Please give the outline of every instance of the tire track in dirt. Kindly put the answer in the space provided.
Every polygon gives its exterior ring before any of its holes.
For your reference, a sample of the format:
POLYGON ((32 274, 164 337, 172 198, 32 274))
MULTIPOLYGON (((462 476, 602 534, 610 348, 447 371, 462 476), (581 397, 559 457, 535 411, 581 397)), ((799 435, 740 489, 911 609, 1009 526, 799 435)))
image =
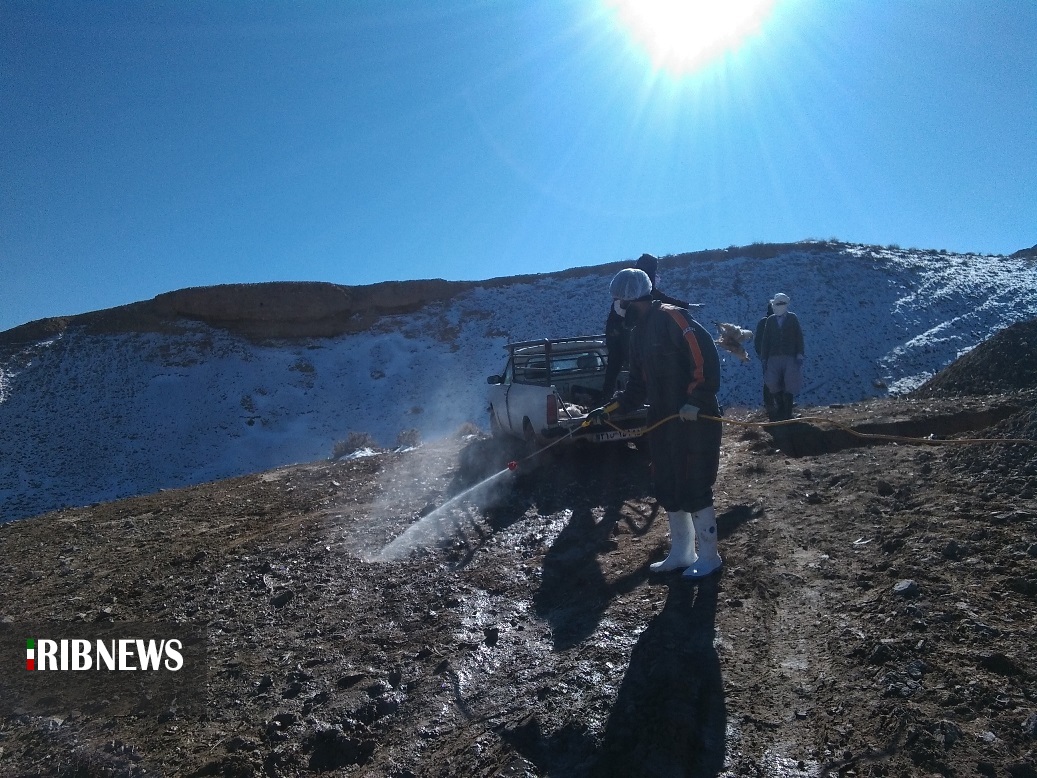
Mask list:
POLYGON ((786 460, 760 456, 766 450, 761 434, 751 431, 726 439, 725 459, 718 481, 721 499, 739 501, 733 505, 718 504, 721 545, 726 565, 719 604, 717 641, 725 674, 739 680, 726 682, 728 717, 725 775, 818 775, 820 768, 815 759, 817 736, 804 726, 811 718, 818 675, 824 670, 815 666, 815 658, 823 655, 824 640, 816 628, 823 606, 822 595, 812 580, 819 566, 819 554, 802 541, 825 530, 809 515, 781 516, 779 505, 788 505, 788 485, 798 469, 786 460), (774 494, 774 480, 779 478, 784 494, 774 494))

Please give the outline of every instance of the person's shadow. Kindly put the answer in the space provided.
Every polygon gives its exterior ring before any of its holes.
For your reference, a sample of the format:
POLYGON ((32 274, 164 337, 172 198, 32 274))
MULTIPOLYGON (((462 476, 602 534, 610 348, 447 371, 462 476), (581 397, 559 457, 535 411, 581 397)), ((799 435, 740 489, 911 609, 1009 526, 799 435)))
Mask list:
POLYGON ((540 585, 533 598, 537 615, 550 623, 555 651, 562 651, 580 644, 595 631, 610 601, 618 594, 632 590, 647 577, 647 565, 610 580, 605 574, 601 557, 620 547, 615 535, 618 530, 633 536, 645 535, 662 512, 656 505, 643 506, 650 480, 647 456, 621 447, 603 450, 590 450, 556 460, 540 470, 537 487, 528 497, 543 515, 571 514, 544 556, 540 585))
POLYGON ((589 773, 592 778, 633 777, 714 778, 723 770, 725 752, 726 708, 719 659, 714 646, 718 582, 716 576, 697 584, 677 577, 667 582, 669 590, 664 607, 639 637, 604 733, 599 753, 589 773))

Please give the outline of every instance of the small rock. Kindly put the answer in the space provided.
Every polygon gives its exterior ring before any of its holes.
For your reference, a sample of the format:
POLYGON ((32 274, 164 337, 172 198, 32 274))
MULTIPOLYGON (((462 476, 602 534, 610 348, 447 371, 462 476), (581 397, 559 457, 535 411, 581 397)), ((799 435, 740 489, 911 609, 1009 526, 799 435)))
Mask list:
POLYGON ((868 656, 868 662, 872 664, 882 664, 892 659, 893 654, 889 646, 883 643, 878 643, 868 656))
POLYGON ((98 611, 95 618, 96 622, 114 621, 113 617, 114 609, 110 606, 105 606, 98 611))
POLYGON ((920 590, 916 582, 910 579, 906 579, 898 582, 893 588, 893 594, 907 598, 913 598, 919 596, 920 590))
POLYGON ((1024 734, 1033 739, 1037 739, 1037 713, 1032 713, 1023 723, 1022 727, 1024 734))
POLYGON ((962 559, 964 555, 964 551, 960 545, 954 540, 950 540, 943 548, 941 552, 945 558, 953 560, 958 560, 962 559))
POLYGON ((906 670, 908 676, 914 680, 918 680, 922 678, 927 669, 927 665, 921 659, 916 659, 908 664, 906 670))
POLYGON ((962 730, 954 723, 947 720, 942 720, 935 725, 934 730, 945 749, 951 748, 962 736, 962 730))
POLYGON ((895 492, 895 486, 884 480, 879 480, 876 485, 878 494, 881 496, 892 496, 895 492))

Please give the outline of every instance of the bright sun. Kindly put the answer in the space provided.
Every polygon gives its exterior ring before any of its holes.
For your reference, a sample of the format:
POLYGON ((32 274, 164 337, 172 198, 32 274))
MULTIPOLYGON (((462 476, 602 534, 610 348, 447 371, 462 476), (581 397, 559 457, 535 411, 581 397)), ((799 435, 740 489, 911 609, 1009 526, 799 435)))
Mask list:
POLYGON ((656 67, 680 74, 692 71, 729 50, 735 49, 749 35, 757 30, 777 0, 606 0, 607 5, 615 9, 619 18, 636 42, 647 50, 656 67))

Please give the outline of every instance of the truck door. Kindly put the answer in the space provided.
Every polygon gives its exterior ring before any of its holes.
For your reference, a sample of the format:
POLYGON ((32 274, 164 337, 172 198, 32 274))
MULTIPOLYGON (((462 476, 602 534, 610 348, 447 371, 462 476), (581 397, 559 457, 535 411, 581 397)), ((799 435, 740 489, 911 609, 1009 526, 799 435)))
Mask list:
POLYGON ((492 411, 500 427, 506 430, 510 430, 510 421, 508 407, 508 398, 514 382, 514 356, 510 356, 500 381, 491 391, 491 399, 492 411))
MULTIPOLYGON (((513 389, 515 384, 515 360, 513 354, 508 362, 503 375, 503 382, 502 387, 504 395, 504 407, 501 409, 504 415, 503 421, 506 428, 513 431, 515 430, 514 423, 511 412, 512 398, 513 389)), ((518 429, 521 429, 521 415, 518 420, 519 425, 518 429)))

